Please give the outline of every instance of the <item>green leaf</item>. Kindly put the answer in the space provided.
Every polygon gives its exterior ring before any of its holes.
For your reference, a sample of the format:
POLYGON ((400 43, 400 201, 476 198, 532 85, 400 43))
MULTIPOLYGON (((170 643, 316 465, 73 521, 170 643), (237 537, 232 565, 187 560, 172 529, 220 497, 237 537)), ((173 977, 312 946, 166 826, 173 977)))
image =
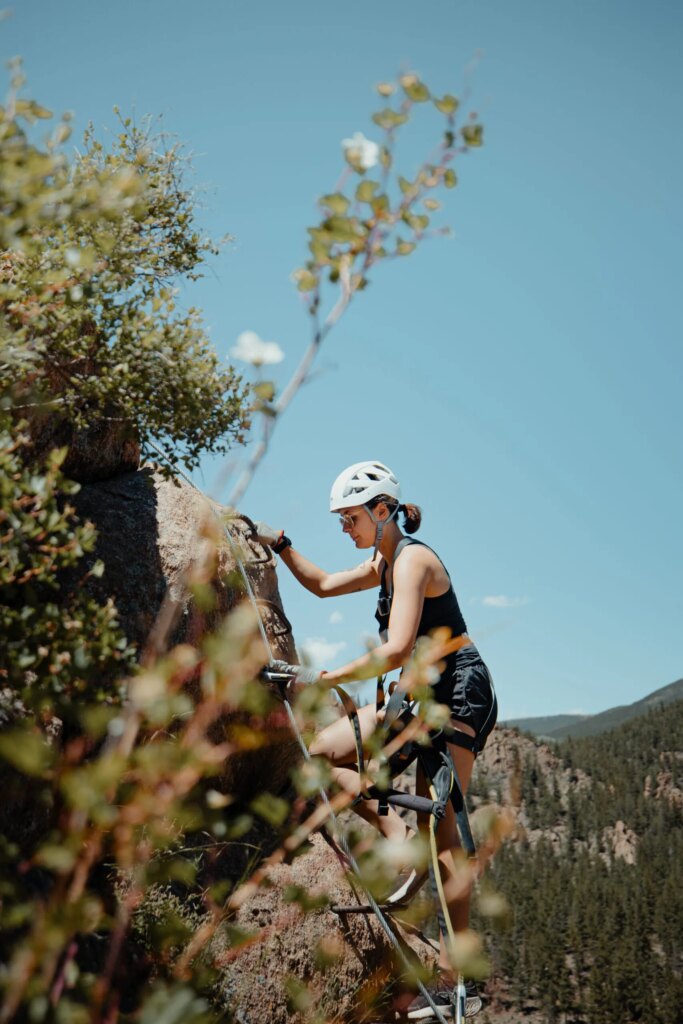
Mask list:
POLYGON ((471 124, 463 127, 461 133, 464 140, 467 145, 473 147, 479 147, 483 145, 483 126, 480 124, 471 124))
POLYGON ((401 77, 399 81, 409 99, 415 102, 424 102, 430 99, 430 92, 426 85, 414 74, 409 74, 401 77))
POLYGON ((362 240, 367 233, 366 229, 361 225, 357 218, 349 218, 341 216, 335 216, 330 218, 326 221, 324 226, 325 230, 329 232, 332 243, 347 243, 362 240))
POLYGON ((285 980, 285 990, 287 998, 287 1006, 290 1013, 305 1013, 314 1007, 314 996, 305 983, 293 976, 287 976, 285 980))
POLYGON ((444 177, 444 184, 446 188, 452 188, 456 186, 457 182, 457 177, 455 172, 452 168, 448 168, 445 172, 444 177))
POLYGON ((414 184, 409 181, 405 178, 399 175, 398 179, 398 183, 402 193, 406 194, 414 188, 414 184))
POLYGON ((73 867, 76 858, 74 852, 61 845, 51 843, 47 843, 40 848, 34 858, 34 862, 48 869, 58 873, 67 872, 73 867))
POLYGON ((253 385, 253 391, 262 402, 271 402, 275 394, 275 384, 271 381, 263 381, 253 385))
POLYGON ((316 910, 329 905, 330 901, 329 896, 322 894, 312 895, 306 887, 291 884, 285 887, 283 894, 284 903, 297 903, 302 909, 305 912, 316 910))
POLYGON ((408 119, 408 115, 395 111, 390 108, 386 108, 376 113, 372 116, 372 120, 380 127, 388 131, 405 123, 408 119))
POLYGON ((360 202, 368 203, 371 202, 375 191, 379 188, 379 183, 371 180, 363 180, 359 185, 356 191, 356 199, 360 202))
POLYGON ((330 233, 318 228, 309 228, 308 231, 311 236, 309 244, 309 248, 314 259, 317 264, 326 264, 330 262, 329 257, 329 253, 332 243, 330 233))
POLYGON ((33 100, 29 100, 17 99, 15 105, 15 109, 17 114, 24 117, 30 121, 38 119, 49 119, 53 116, 52 112, 42 106, 33 100))
POLYGON ((453 147, 455 140, 455 135, 453 131, 448 130, 444 134, 444 146, 449 149, 453 147))
POLYGON ((179 983, 169 984, 157 983, 151 992, 146 995, 138 1018, 139 1024, 201 1024, 209 1024, 215 1017, 207 1000, 196 994, 192 988, 179 983))
POLYGON ((292 278, 297 284, 299 291, 306 292, 314 290, 318 283, 318 278, 314 273, 306 268, 300 268, 293 272, 292 278))
POLYGON ((429 226, 429 217, 425 215, 420 215, 414 214, 406 210, 401 217, 407 225, 413 230, 418 233, 423 231, 429 226))
POLYGON ((417 243, 405 241, 399 237, 397 238, 396 253, 399 255, 408 255, 414 251, 417 243))
POLYGON ((333 214, 343 216, 347 211, 351 201, 341 193, 334 193, 323 196, 320 200, 320 205, 328 209, 333 214))
POLYGON ((0 737, 0 757, 25 774, 41 777, 54 761, 54 751, 41 736, 28 729, 14 728, 1 732, 0 737))
POLYGON ((376 217, 381 217, 386 213, 389 208, 389 201, 387 195, 383 193, 374 198, 371 203, 371 207, 376 217))
POLYGON ((439 201, 435 199, 431 198, 427 198, 423 200, 423 206, 427 209, 433 211, 439 209, 441 205, 439 201))
POLYGON ((287 801, 269 793, 261 793, 251 802, 251 809, 268 823, 277 828, 283 824, 287 817, 290 811, 290 805, 287 801))
MULTIPOLYGON (((250 931, 233 924, 227 924, 224 929, 223 933, 228 942, 230 947, 234 949, 250 944, 257 936, 259 932, 250 931)), ((234 883, 229 883, 228 894, 234 887, 234 883)))
POLYGON ((317 970, 324 973, 331 967, 338 963, 342 955, 341 946, 334 937, 325 936, 315 945, 313 956, 315 965, 317 970))
POLYGON ((456 97, 450 94, 446 94, 442 99, 434 99, 434 103, 437 109, 443 113, 448 115, 452 115, 458 109, 459 101, 456 97))

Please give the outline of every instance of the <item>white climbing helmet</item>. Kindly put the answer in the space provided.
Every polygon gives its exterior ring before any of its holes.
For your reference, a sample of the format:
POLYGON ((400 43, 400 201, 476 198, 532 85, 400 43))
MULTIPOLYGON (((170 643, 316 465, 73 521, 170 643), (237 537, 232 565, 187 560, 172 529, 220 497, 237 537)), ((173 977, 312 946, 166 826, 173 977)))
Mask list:
POLYGON ((365 461, 348 466, 336 479, 332 487, 330 498, 330 512, 336 512, 358 505, 365 505, 374 498, 382 494, 395 498, 400 504, 401 498, 399 481, 390 469, 384 464, 374 461, 365 461))

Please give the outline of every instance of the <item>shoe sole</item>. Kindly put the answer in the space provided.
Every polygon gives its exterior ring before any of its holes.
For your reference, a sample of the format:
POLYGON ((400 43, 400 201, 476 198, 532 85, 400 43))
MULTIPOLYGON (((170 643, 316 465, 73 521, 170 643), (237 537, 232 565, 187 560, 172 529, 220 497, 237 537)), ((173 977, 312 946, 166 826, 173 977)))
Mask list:
POLYGON ((413 870, 404 884, 381 903, 382 907, 390 907, 409 902, 423 886, 429 876, 429 872, 425 871, 418 874, 413 870))
MULTIPOLYGON (((408 905, 422 887, 429 876, 429 872, 424 872, 418 875, 414 870, 405 883, 385 900, 377 902, 380 910, 387 912, 404 908, 408 905)), ((367 904, 348 905, 334 905, 329 908, 333 913, 342 914, 369 914, 374 912, 374 908, 367 904)))

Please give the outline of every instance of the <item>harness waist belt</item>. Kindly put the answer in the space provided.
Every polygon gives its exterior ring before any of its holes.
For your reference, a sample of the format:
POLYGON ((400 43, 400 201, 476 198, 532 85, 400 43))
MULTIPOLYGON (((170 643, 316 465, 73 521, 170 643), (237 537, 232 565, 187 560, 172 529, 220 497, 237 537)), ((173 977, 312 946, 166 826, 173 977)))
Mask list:
POLYGON ((473 642, 467 634, 462 634, 447 643, 451 649, 448 653, 453 653, 465 647, 473 644, 473 642))

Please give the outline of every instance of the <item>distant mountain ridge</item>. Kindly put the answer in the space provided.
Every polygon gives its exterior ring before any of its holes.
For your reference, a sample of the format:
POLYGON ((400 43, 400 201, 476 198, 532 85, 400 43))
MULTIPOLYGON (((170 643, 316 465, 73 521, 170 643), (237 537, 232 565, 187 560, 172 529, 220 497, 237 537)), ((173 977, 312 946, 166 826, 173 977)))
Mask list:
POLYGON ((683 677, 649 694, 632 704, 615 706, 595 715, 562 714, 553 716, 521 718, 506 721, 501 724, 530 733, 540 738, 556 740, 597 735, 638 717, 659 706, 683 699, 683 677))

